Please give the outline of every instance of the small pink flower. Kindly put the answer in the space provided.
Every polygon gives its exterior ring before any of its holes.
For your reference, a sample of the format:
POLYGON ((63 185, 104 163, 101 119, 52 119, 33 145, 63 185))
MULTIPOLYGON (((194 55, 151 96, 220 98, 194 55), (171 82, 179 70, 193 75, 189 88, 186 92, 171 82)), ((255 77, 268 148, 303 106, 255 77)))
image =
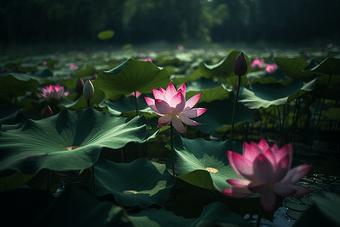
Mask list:
POLYGON ((143 54, 139 54, 139 57, 143 57, 143 54))
POLYGON ((177 49, 182 51, 183 49, 184 51, 184 47, 182 45, 178 45, 177 49))
POLYGON ((154 58, 144 58, 146 59, 142 59, 142 61, 148 61, 153 62, 154 58))
POLYGON ((145 96, 145 100, 147 104, 157 115, 161 116, 158 120, 158 126, 166 126, 172 124, 175 129, 179 132, 183 134, 185 130, 183 123, 193 126, 202 125, 197 122, 190 119, 189 118, 197 117, 204 113, 207 109, 201 108, 192 108, 198 101, 202 93, 193 96, 188 100, 186 102, 186 85, 184 84, 176 91, 174 86, 171 82, 165 90, 160 87, 159 90, 153 89, 154 99, 145 96))
POLYGON ((48 61, 45 61, 41 64, 44 66, 46 66, 47 62, 48 61))
POLYGON ((276 194, 286 197, 297 197, 309 193, 310 191, 303 187, 294 185, 311 169, 312 165, 301 165, 291 169, 293 154, 293 144, 291 143, 279 149, 277 143, 270 147, 264 139, 262 138, 258 144, 251 142, 251 144, 244 142, 243 145, 243 155, 231 151, 227 151, 228 159, 233 170, 245 179, 236 178, 227 180, 227 183, 235 187, 228 188, 221 192, 226 195, 237 198, 241 198, 252 195, 257 192, 261 192, 261 204, 265 211, 270 211, 274 208, 276 201, 276 194))
POLYGON ((71 63, 69 68, 70 70, 74 70, 78 69, 78 67, 75 63, 71 63))
POLYGON ((269 73, 272 73, 276 71, 278 67, 275 63, 271 64, 266 65, 265 70, 266 71, 269 73))
POLYGON ((252 61, 250 66, 252 67, 250 68, 255 68, 256 67, 260 68, 263 67, 264 61, 264 59, 257 59, 259 58, 255 59, 252 61))
POLYGON ((135 94, 135 92, 133 92, 129 95, 131 96, 136 96, 138 98, 141 94, 140 92, 136 91, 136 95, 135 94))
POLYGON ((329 43, 328 45, 327 43, 327 48, 331 48, 335 45, 333 43, 329 43))
POLYGON ((59 100, 60 100, 63 95, 66 96, 68 96, 70 92, 64 92, 64 86, 56 85, 50 85, 46 86, 46 88, 47 89, 43 88, 40 89, 43 91, 43 94, 39 94, 42 95, 40 96, 46 99, 53 98, 59 100))
POLYGON ((73 54, 77 54, 78 53, 77 50, 73 50, 73 54))

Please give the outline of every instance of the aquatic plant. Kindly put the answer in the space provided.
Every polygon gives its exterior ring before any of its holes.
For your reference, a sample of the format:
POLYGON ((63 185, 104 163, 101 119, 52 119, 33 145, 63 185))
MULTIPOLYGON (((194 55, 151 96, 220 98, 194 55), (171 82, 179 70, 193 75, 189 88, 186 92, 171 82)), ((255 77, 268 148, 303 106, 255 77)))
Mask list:
POLYGON ((59 84, 55 85, 50 85, 46 86, 46 90, 45 88, 41 88, 41 89, 43 92, 43 94, 40 94, 40 96, 46 99, 54 98, 55 99, 60 100, 62 96, 67 96, 71 93, 69 92, 64 92, 64 86, 60 86, 59 84))

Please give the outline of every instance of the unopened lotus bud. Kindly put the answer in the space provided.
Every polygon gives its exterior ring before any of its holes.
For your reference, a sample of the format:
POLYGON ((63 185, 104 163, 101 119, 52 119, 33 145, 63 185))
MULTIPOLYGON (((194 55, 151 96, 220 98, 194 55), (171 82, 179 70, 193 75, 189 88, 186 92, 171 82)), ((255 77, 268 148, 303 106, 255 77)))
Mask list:
POLYGON ((76 92, 80 94, 82 94, 83 93, 84 83, 83 79, 80 77, 79 78, 76 85, 76 92))
POLYGON ((236 58, 234 62, 234 66, 233 71, 234 69, 234 74, 240 77, 241 77, 246 74, 247 70, 248 70, 247 61, 242 51, 236 58))
POLYGON ((45 107, 41 110, 40 115, 40 119, 42 119, 53 116, 53 114, 52 110, 49 105, 45 105, 45 107))
POLYGON ((83 92, 83 96, 84 96, 86 100, 90 100, 93 97, 94 93, 94 88, 92 82, 89 80, 88 79, 84 85, 83 92))

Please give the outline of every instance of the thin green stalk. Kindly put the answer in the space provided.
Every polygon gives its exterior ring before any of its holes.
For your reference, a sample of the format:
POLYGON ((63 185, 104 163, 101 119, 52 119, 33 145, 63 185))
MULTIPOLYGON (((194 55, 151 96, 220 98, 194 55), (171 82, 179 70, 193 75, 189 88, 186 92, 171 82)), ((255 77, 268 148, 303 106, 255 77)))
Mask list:
POLYGON ((139 114, 137 102, 137 91, 135 91, 135 96, 134 94, 135 100, 136 115, 138 116, 139 114))
POLYGON ((241 84, 241 78, 239 75, 239 79, 237 88, 237 92, 234 103, 233 108, 232 124, 231 135, 231 140, 233 140, 234 126, 235 115, 236 105, 238 97, 241 84))
POLYGON ((92 165, 92 185, 93 197, 96 198, 95 182, 95 172, 94 165, 92 165))
POLYGON ((170 133, 172 134, 170 134, 171 140, 171 148, 172 162, 173 174, 174 178, 176 176, 175 174, 175 170, 174 151, 173 146, 174 148, 173 143, 173 126, 171 123, 171 129, 170 133))
POLYGON ((90 108, 90 100, 91 99, 87 100, 87 107, 90 108))
POLYGON ((50 192, 51 188, 51 172, 48 168, 47 170, 47 191, 50 192))

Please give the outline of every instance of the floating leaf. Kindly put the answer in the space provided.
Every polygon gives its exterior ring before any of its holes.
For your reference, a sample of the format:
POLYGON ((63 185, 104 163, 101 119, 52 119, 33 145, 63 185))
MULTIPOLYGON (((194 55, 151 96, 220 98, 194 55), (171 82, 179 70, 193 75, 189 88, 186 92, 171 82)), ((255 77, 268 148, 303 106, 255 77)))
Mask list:
MULTIPOLYGON (((194 119, 202 125, 199 126, 192 126, 194 127, 189 126, 191 129, 200 131, 204 133, 210 134, 216 137, 220 137, 221 136, 215 132, 224 125, 231 126, 232 124, 232 118, 234 99, 235 95, 231 95, 228 99, 214 101, 209 103, 199 103, 198 107, 208 109, 205 113, 194 119)), ((257 110, 252 110, 246 107, 242 103, 237 103, 236 106, 235 122, 235 126, 238 126, 237 123, 256 122, 260 120, 260 115, 257 110)), ((227 128, 224 129, 227 130, 227 128)))
POLYGON ((266 108, 272 105, 282 105, 286 104, 290 100, 295 99, 303 94, 307 91, 312 91, 315 87, 316 79, 306 82, 302 80, 297 80, 293 81, 287 85, 275 84, 261 84, 259 83, 253 84, 251 89, 248 87, 241 87, 239 96, 238 101, 242 103, 247 107, 251 109, 258 109, 262 107, 266 108))
POLYGON ((116 163, 106 160, 102 160, 95 165, 96 189, 96 194, 99 196, 103 196, 108 194, 112 194, 119 205, 131 207, 138 206, 144 209, 154 204, 161 206, 164 205, 170 194, 171 188, 174 184, 173 178, 166 170, 165 165, 149 161, 145 159, 137 159, 130 163, 116 163))
POLYGON ((112 116, 90 108, 77 111, 63 110, 58 114, 41 120, 28 120, 17 125, 16 128, 2 132, 0 130, 0 170, 12 169, 29 174, 33 174, 44 168, 61 171, 66 170, 76 170, 88 168, 98 160, 102 146, 114 149, 123 148, 128 142, 140 142, 144 140, 146 135, 146 128, 147 120, 142 116, 136 117, 129 121, 126 119, 112 116))
POLYGON ((31 180, 35 177, 35 175, 27 174, 15 171, 14 173, 0 178, 0 192, 3 192, 12 190, 17 188, 25 184, 31 180))
POLYGON ((275 58, 274 61, 283 71, 289 78, 294 79, 299 79, 315 76, 315 74, 311 72, 303 70, 310 65, 304 60, 300 58, 275 58))
POLYGON ((327 58, 318 65, 310 70, 311 72, 329 75, 335 76, 333 75, 340 75, 340 59, 334 58, 327 58))
POLYGON ((105 92, 107 99, 113 100, 117 100, 121 95, 129 95, 133 92, 138 91, 141 93, 152 93, 152 88, 165 87, 170 83, 170 75, 166 69, 160 70, 157 66, 152 63, 148 61, 140 61, 133 59, 129 59, 119 66, 109 71, 103 71, 99 72, 97 79, 93 81, 95 88, 98 88, 105 92))
MULTIPOLYGON (((183 138, 179 135, 174 136, 175 164, 175 174, 180 178, 187 181, 189 183, 199 187, 211 189, 212 183, 216 189, 220 191, 225 189, 231 187, 226 181, 227 179, 236 178, 241 178, 232 168, 229 164, 228 158, 226 152, 229 150, 241 153, 242 149, 242 144, 230 140, 220 141, 207 141, 201 138, 191 139, 183 138), (202 171, 205 171, 210 174, 203 174, 202 171), (182 177, 180 176, 183 174, 187 174, 182 177)), ((168 171, 172 174, 172 159, 171 157, 167 159, 166 163, 168 171)))
POLYGON ((11 75, 9 75, 4 77, 0 77, 0 97, 3 98, 8 98, 20 96, 25 94, 25 91, 32 91, 30 92, 36 91, 39 85, 39 81, 30 78, 28 79, 18 79, 11 75))
POLYGON ((110 39, 114 36, 115 32, 112 30, 108 30, 100 32, 97 36, 99 39, 104 40, 110 39))
POLYGON ((250 224, 240 216, 234 213, 224 204, 220 202, 215 202, 208 205, 204 206, 202 213, 199 218, 192 218, 188 219, 181 216, 178 216, 164 208, 158 209, 153 208, 149 210, 145 210, 135 214, 129 216, 133 223, 137 227, 164 227, 183 226, 187 227, 206 226, 247 226, 251 227, 253 225, 250 224))
MULTIPOLYGON (((62 97, 60 102, 57 104, 63 109, 65 108, 73 110, 78 110, 87 108, 87 101, 84 96, 81 96, 78 100, 74 101, 67 99, 69 98, 63 97, 62 97)), ((97 106, 104 101, 105 101, 105 97, 106 99, 104 92, 98 89, 95 89, 94 94, 94 95, 90 100, 90 105, 93 106, 97 106)))

